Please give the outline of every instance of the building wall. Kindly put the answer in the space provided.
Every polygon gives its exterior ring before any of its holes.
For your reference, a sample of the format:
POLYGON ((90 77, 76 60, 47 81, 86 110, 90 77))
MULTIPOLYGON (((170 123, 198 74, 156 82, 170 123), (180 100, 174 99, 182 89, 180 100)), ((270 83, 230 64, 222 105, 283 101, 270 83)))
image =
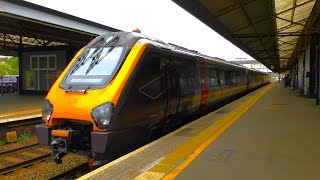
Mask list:
POLYGON ((21 76, 22 83, 22 91, 44 92, 48 91, 58 76, 66 66, 66 51, 39 51, 35 52, 22 52, 22 78, 21 76))
POLYGON ((300 90, 300 89, 304 83, 303 80, 304 69, 303 66, 304 57, 304 53, 301 53, 300 57, 299 55, 298 64, 298 90, 300 90))
POLYGON ((304 91, 304 95, 308 95, 307 96, 310 94, 309 91, 309 81, 310 77, 309 79, 310 75, 310 44, 309 44, 306 50, 305 55, 305 70, 304 74, 305 82, 304 91))
POLYGON ((298 63, 298 90, 299 88, 299 91, 303 84, 304 95, 308 96, 309 94, 309 85, 310 67, 310 44, 309 44, 305 52, 302 52, 299 58, 298 63), (304 63, 304 59, 305 57, 305 61, 304 63))

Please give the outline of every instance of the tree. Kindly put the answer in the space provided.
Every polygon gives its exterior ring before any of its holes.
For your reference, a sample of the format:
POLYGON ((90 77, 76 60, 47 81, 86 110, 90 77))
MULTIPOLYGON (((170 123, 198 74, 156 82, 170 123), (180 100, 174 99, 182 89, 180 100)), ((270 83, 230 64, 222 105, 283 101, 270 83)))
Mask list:
POLYGON ((10 67, 9 65, 4 62, 3 61, 0 65, 0 76, 2 76, 9 75, 10 67))
POLYGON ((0 63, 0 76, 11 75, 18 75, 19 73, 19 61, 18 57, 13 57, 9 58, 3 58, 1 62, 0 63))

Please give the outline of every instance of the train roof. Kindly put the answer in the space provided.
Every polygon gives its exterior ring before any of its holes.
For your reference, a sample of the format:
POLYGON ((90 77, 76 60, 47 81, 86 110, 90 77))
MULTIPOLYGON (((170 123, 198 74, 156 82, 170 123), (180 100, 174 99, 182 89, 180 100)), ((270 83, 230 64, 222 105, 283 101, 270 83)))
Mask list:
POLYGON ((201 53, 195 50, 193 50, 171 43, 167 43, 161 40, 151 37, 139 33, 133 32, 124 32, 120 31, 122 32, 111 32, 101 36, 110 36, 112 35, 121 36, 122 41, 126 41, 129 45, 129 46, 133 46, 139 39, 147 39, 154 43, 154 45, 158 46, 160 48, 177 52, 178 53, 196 57, 204 58, 204 59, 213 61, 224 64, 230 65, 236 67, 245 69, 261 73, 265 73, 258 70, 246 67, 239 64, 234 63, 217 57, 212 57, 201 53))

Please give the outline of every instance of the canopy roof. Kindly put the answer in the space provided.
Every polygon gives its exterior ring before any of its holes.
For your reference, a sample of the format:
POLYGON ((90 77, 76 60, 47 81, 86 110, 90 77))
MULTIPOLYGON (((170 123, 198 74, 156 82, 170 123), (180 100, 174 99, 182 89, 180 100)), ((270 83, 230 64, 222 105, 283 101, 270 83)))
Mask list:
POLYGON ((0 53, 3 55, 13 55, 18 51, 20 44, 25 48, 43 47, 54 46, 63 46, 67 45, 73 47, 79 48, 87 44, 92 39, 98 35, 113 31, 120 31, 117 29, 113 28, 67 14, 28 2, 24 1, 0 0, 0 53))
POLYGON ((289 67, 289 65, 297 59, 301 52, 305 50, 312 34, 320 31, 317 27, 316 19, 319 15, 319 0, 222 0, 172 0, 177 4, 192 14, 211 28, 270 69, 278 72, 289 67))

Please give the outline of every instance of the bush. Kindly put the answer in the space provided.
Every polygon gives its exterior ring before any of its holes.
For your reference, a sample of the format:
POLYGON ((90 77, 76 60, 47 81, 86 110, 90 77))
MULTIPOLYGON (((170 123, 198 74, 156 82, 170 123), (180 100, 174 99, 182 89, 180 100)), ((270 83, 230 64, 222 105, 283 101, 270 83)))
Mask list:
POLYGON ((31 133, 29 132, 30 133, 21 134, 19 138, 18 137, 18 141, 25 141, 30 139, 31 137, 31 133))
POLYGON ((2 146, 6 144, 7 144, 6 140, 0 140, 0 146, 2 146))

